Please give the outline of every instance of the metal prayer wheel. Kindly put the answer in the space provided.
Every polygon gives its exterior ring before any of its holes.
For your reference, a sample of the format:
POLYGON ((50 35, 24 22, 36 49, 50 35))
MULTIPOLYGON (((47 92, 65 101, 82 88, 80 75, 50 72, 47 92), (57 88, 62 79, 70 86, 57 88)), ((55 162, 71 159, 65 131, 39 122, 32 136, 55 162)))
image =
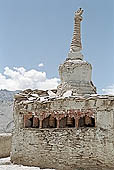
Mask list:
POLYGON ((87 116, 85 116, 85 124, 87 125, 91 125, 92 124, 92 120, 91 117, 87 116))
POLYGON ((72 126, 73 122, 73 121, 71 117, 67 117, 67 125, 72 126))
POLYGON ((51 116, 50 115, 49 122, 49 126, 51 127, 55 127, 55 118, 51 116))

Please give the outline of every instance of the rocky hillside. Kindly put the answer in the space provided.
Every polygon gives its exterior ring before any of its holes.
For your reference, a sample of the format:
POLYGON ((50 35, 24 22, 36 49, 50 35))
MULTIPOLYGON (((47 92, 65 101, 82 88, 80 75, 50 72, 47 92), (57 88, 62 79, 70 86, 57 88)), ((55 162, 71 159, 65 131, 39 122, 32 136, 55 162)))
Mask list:
POLYGON ((12 91, 4 90, 0 90, 0 133, 7 132, 11 132, 14 125, 13 122, 13 100, 14 94, 15 94, 19 91, 12 91))

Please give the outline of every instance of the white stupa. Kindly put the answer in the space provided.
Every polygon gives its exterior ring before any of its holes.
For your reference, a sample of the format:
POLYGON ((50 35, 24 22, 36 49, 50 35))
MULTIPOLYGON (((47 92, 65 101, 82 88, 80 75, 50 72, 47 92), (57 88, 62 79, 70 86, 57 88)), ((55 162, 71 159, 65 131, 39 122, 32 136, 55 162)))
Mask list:
POLYGON ((74 96, 78 94, 78 95, 91 94, 96 94, 96 88, 93 84, 91 78, 92 68, 91 64, 83 60, 83 56, 81 52, 82 48, 81 39, 80 27, 82 19, 82 15, 83 11, 81 8, 76 12, 75 11, 74 24, 74 29, 73 36, 71 44, 69 54, 68 52, 68 56, 64 62, 64 63, 59 66, 59 71, 61 82, 61 83, 58 87, 58 95, 62 96, 67 90, 72 90, 72 95, 74 95, 74 96))

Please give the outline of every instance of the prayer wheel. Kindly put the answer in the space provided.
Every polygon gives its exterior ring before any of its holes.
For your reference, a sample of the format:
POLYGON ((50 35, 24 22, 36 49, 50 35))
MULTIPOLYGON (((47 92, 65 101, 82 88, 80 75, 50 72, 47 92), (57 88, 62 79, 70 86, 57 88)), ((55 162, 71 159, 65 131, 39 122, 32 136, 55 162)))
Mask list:
POLYGON ((36 127, 34 128, 39 127, 39 119, 37 117, 33 117, 33 127, 36 127))
POLYGON ((72 126, 73 125, 73 121, 71 117, 67 117, 67 124, 68 126, 72 126))
POLYGON ((49 126, 51 127, 55 127, 55 118, 51 116, 50 115, 49 122, 49 126))
POLYGON ((87 116, 85 116, 85 124, 88 125, 92 125, 92 121, 91 117, 87 116))

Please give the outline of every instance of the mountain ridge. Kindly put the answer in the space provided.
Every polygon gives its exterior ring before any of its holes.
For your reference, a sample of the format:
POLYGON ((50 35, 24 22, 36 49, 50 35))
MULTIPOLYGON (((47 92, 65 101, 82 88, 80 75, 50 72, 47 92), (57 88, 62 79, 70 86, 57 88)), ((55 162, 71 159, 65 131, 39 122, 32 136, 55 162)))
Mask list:
POLYGON ((14 95, 19 92, 19 90, 15 91, 10 91, 5 89, 3 90, 4 89, 0 90, 0 133, 9 132, 11 132, 14 126, 13 119, 13 107, 14 95))

